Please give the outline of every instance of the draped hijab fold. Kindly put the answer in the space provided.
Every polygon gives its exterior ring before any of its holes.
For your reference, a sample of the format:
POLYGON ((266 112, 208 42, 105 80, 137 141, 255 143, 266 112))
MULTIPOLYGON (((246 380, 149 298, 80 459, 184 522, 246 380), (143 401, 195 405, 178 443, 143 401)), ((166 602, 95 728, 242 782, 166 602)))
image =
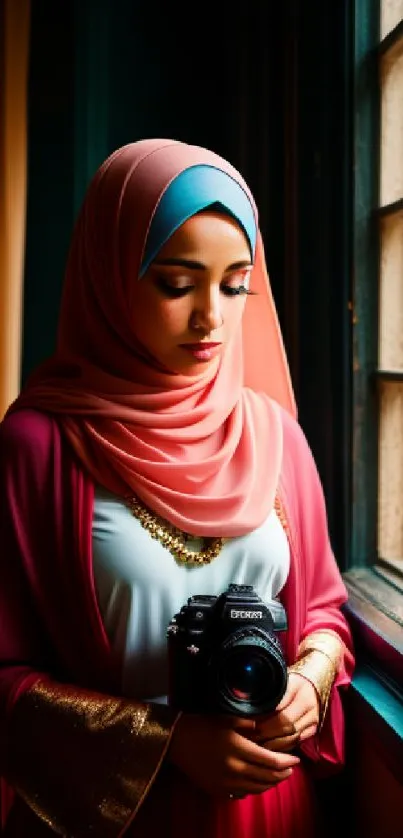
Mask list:
POLYGON ((279 405, 295 415, 295 403, 281 334, 269 282, 255 201, 241 174, 220 156, 206 149, 172 140, 157 139, 134 142, 115 151, 101 166, 89 186, 73 234, 66 270, 55 354, 35 370, 8 412, 27 407, 54 414, 77 456, 95 481, 122 497, 137 496, 146 506, 185 532, 203 536, 237 536, 252 530, 263 522, 273 506, 282 462, 282 427, 279 405), (158 205, 171 183, 186 169, 202 165, 219 169, 239 185, 249 199, 256 220, 257 240, 250 286, 255 293, 247 299, 242 325, 225 350, 218 366, 191 378, 164 370, 137 339, 130 324, 148 233, 158 205))

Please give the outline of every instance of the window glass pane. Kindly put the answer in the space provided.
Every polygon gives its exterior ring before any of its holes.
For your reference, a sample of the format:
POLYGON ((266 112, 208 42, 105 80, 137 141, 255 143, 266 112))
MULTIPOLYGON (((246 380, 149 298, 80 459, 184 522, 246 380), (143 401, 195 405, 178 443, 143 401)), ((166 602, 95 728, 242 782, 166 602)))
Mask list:
POLYGON ((403 0, 382 0, 381 5, 381 38, 384 38, 399 22, 403 17, 403 0))
POLYGON ((379 365, 381 369, 403 371, 403 211, 383 219, 381 223, 381 269, 380 292, 379 365))
POLYGON ((403 37, 394 47, 383 56, 381 66, 381 194, 381 205, 395 202, 403 197, 403 37))
POLYGON ((379 509, 378 552, 381 558, 388 560, 399 560, 403 563, 403 383, 382 382, 380 386, 380 428, 379 451, 379 509))

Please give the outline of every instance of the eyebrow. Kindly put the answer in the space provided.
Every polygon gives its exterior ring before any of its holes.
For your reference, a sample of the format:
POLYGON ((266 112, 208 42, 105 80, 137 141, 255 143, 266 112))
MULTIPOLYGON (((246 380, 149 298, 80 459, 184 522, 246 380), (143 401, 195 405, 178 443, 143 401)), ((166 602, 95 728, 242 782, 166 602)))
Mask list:
MULTIPOLYGON (((160 266, 175 266, 188 268, 194 270, 206 270, 208 266, 199 261, 186 259, 175 257, 154 260, 152 264, 160 266)), ((244 268, 253 267, 253 263, 248 260, 242 260, 231 264, 225 269, 226 271, 244 269, 244 268)))

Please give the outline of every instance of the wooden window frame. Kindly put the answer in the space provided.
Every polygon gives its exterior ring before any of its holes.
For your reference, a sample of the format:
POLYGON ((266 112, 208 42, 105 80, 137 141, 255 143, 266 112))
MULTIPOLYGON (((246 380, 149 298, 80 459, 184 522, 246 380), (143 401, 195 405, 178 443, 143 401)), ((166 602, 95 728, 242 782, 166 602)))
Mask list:
POLYGON ((402 37, 403 27, 401 23, 380 43, 380 3, 373 0, 354 0, 354 43, 353 156, 353 296, 351 307, 353 322, 352 419, 352 465, 351 546, 348 570, 343 574, 350 596, 345 610, 353 628, 360 664, 369 665, 390 691, 403 702, 403 571, 379 558, 377 549, 378 485, 378 403, 377 393, 379 380, 402 380, 401 374, 378 369, 379 258, 380 254, 379 231, 380 217, 388 213, 401 210, 401 200, 392 206, 379 208, 379 174, 380 102, 379 62, 381 53, 398 38, 402 37))

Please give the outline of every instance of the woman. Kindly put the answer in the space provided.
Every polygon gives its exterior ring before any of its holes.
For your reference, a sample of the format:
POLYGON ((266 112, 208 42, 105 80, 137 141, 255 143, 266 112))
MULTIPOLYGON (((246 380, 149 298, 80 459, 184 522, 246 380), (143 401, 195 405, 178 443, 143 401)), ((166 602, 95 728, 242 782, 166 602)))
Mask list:
POLYGON ((66 272, 55 355, 35 372, 3 421, 1 429, 1 580, 0 693, 1 771, 13 800, 6 821, 4 836, 176 836, 252 838, 314 834, 317 825, 312 776, 343 763, 343 713, 340 693, 349 683, 353 666, 350 632, 340 609, 347 595, 331 550, 322 489, 310 450, 295 417, 294 397, 267 275, 255 201, 240 174, 225 160, 205 149, 169 140, 147 140, 123 146, 107 159, 91 182, 74 232, 66 272), (220 595, 230 583, 251 585, 265 602, 280 597, 289 623, 281 638, 289 675, 286 690, 274 711, 260 715, 179 712, 168 700, 167 624, 191 595, 220 595))

